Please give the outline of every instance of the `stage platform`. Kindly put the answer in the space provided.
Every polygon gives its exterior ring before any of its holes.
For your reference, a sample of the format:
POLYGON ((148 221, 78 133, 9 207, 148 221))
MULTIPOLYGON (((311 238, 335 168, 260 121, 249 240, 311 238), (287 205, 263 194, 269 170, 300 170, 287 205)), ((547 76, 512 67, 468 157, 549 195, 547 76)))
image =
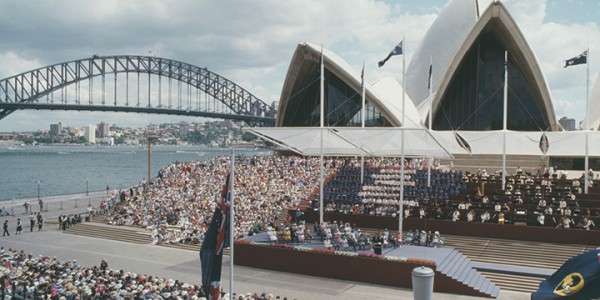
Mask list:
MULTIPOLYGON (((427 260, 435 262, 436 282, 436 287, 439 281, 449 285, 439 289, 439 291, 452 292, 459 294, 469 294, 473 295, 477 293, 483 296, 492 297, 497 297, 500 289, 479 272, 488 272, 519 275, 532 277, 545 278, 551 275, 555 270, 546 269, 534 267, 528 267, 486 263, 473 262, 468 258, 453 247, 446 246, 438 247, 431 247, 411 245, 405 245, 394 248, 390 245, 382 249, 382 255, 403 258, 407 258, 423 260, 427 260), (474 290, 475 292, 466 291, 465 288, 474 290), (448 283, 448 281, 454 281, 454 283, 448 283)), ((264 245, 272 244, 267 233, 262 233, 246 238, 245 240, 264 245)), ((312 248, 325 249, 323 242, 319 240, 314 240, 309 242, 295 243, 289 245, 307 248, 312 248)), ((346 249, 338 249, 342 251, 370 254, 374 254, 374 250, 368 249, 363 250, 350 247, 346 249)), ((283 267, 279 270, 295 273, 294 267, 287 270, 283 267)), ((327 275, 321 275, 316 271, 313 275, 318 276, 331 276, 331 274, 327 275)), ((273 255, 272 259, 276 259, 277 255, 273 255)), ((410 280, 410 273, 407 278, 410 280)))
MULTIPOLYGON (((434 260, 439 267, 454 252, 461 252, 451 247, 447 246, 437 247, 431 247, 411 245, 405 245, 395 248, 389 246, 382 249, 382 255, 389 256, 434 260)), ((556 270, 542 268, 518 266, 501 264, 496 264, 476 262, 471 262, 471 266, 478 271, 482 271, 498 273, 510 274, 546 278, 553 274, 556 270)), ((246 238, 247 240, 259 243, 270 244, 271 242, 267 233, 262 233, 246 238)), ((325 248, 323 242, 319 240, 314 240, 309 242, 295 243, 291 245, 295 245, 310 248, 325 248)), ((373 253, 373 250, 350 249, 339 249, 345 251, 351 251, 359 253, 373 253)))

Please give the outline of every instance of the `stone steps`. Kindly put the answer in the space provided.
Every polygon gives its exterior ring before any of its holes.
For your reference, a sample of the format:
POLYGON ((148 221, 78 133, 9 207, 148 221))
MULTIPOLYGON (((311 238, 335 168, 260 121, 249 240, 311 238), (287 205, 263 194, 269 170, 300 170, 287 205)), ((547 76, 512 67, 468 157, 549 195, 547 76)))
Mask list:
MULTIPOLYGON (((114 226, 106 224, 106 220, 104 216, 98 215, 93 218, 91 222, 79 224, 71 228, 65 232, 67 233, 86 236, 90 237, 101 238, 144 244, 151 243, 151 233, 143 228, 128 226, 114 226), (118 235, 114 233, 118 231, 118 235)), ((174 248, 191 251, 199 252, 201 244, 185 244, 179 243, 177 244, 161 244, 157 246, 160 246, 174 248)), ((230 254, 229 248, 224 248, 223 253, 225 256, 230 254)))
POLYGON ((436 270, 482 293, 494 298, 497 298, 499 293, 499 288, 495 286, 495 284, 490 281, 474 268, 470 260, 464 255, 455 249, 445 258, 445 259, 436 266, 436 270))
POLYGON ((149 244, 151 241, 151 237, 149 232, 137 230, 130 227, 116 226, 105 225, 97 222, 88 222, 74 225, 66 230, 65 233, 90 237, 120 241, 141 244, 149 244))
POLYGON ((531 293, 537 290, 539 286, 540 282, 544 280, 543 278, 510 274, 487 272, 480 272, 487 278, 501 289, 520 292, 531 293))
POLYGON ((559 268, 566 260, 589 249, 593 249, 595 247, 582 245, 572 245, 545 243, 514 241, 508 240, 479 238, 459 236, 445 236, 445 245, 452 246, 471 259, 472 261, 490 263, 543 268, 555 270, 559 268))

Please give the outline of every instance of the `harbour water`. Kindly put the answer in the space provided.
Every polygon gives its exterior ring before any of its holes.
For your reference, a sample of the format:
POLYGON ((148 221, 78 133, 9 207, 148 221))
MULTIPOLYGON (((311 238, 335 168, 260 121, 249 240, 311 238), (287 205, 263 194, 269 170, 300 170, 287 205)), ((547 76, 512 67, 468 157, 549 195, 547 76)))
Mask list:
MULTIPOLYGON (((0 201, 32 197, 38 197, 38 184, 40 196, 61 195, 105 190, 107 186, 113 189, 126 188, 141 181, 147 177, 147 146, 0 146, 0 201)), ((151 166, 152 177, 156 176, 159 169, 175 161, 190 161, 203 160, 216 156, 229 155, 232 151, 228 148, 211 148, 196 146, 172 146, 152 145, 151 166)), ((268 155, 272 153, 268 150, 236 149, 235 154, 252 155, 268 155)))

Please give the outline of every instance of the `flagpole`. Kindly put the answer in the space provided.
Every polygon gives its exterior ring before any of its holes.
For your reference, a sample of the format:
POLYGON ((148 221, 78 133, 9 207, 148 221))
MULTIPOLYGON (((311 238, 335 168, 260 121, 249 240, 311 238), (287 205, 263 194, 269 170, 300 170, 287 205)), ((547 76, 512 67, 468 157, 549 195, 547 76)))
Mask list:
POLYGON ((585 135, 585 156, 584 177, 585 181, 584 188, 584 193, 587 194, 589 186, 588 174, 589 166, 589 154, 588 148, 589 144, 588 139, 589 123, 589 106, 588 108, 589 102, 589 73, 590 57, 589 46, 587 50, 586 64, 587 68, 586 75, 586 102, 585 127, 586 132, 585 135))
MULTIPOLYGON (((365 128, 365 121, 366 111, 365 113, 366 107, 366 101, 364 77, 365 62, 363 60, 363 67, 361 73, 361 95, 362 99, 361 120, 361 128, 365 128)), ((364 182, 364 153, 361 152, 361 184, 365 183, 364 182)))
POLYGON ((405 123, 405 114, 406 116, 405 107, 405 94, 406 96, 405 87, 405 66, 406 48, 405 37, 403 37, 403 53, 402 76, 402 85, 403 89, 402 100, 402 119, 401 144, 401 155, 400 178, 400 186, 399 223, 399 229, 398 231, 401 237, 403 232, 403 211, 404 189, 405 164, 404 143, 404 132, 406 128, 405 123))
MULTIPOLYGON (((430 56, 430 68, 431 74, 429 74, 429 87, 428 85, 429 90, 430 106, 430 110, 428 122, 429 132, 430 133, 432 129, 433 107, 433 100, 432 95, 433 83, 432 76, 433 78, 432 69, 432 56, 430 56)), ((431 170, 432 158, 430 154, 429 153, 428 160, 428 167, 427 182, 427 186, 431 188, 431 170)))
POLYGON ((323 222, 323 205, 324 199, 323 195, 324 189, 323 190, 324 180, 324 172, 323 141, 324 115, 324 67, 323 50, 323 46, 321 46, 320 65, 320 197, 319 216, 320 224, 324 223, 323 222))
POLYGON ((505 49, 505 55, 504 59, 505 65, 504 80, 503 115, 503 143, 502 166, 502 190, 506 189, 505 188, 506 182, 506 142, 507 120, 507 115, 508 93, 508 53, 505 49))
POLYGON ((230 230, 230 289, 229 293, 230 297, 230 300, 234 300, 233 296, 234 276, 234 239, 235 235, 234 226, 235 222, 234 207, 234 193, 235 169, 235 151, 232 147, 231 152, 230 181, 229 187, 228 187, 230 195, 230 230))

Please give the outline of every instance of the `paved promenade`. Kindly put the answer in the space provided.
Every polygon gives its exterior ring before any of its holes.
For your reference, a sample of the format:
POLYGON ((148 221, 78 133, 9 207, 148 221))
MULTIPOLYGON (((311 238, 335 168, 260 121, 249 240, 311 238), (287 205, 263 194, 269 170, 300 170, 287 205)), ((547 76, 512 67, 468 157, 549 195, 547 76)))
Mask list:
MULTIPOLYGON (((109 192, 105 191, 97 191, 86 193, 52 196, 45 196, 41 197, 43 204, 42 215, 45 221, 56 222, 59 215, 78 214, 83 214, 87 213, 87 208, 89 204, 97 208, 102 200, 107 200, 119 190, 110 190, 109 192)), ((11 224, 17 222, 12 219, 21 218, 24 224, 28 225, 28 215, 25 212, 24 202, 30 205, 30 210, 36 213, 40 211, 40 207, 36 196, 31 198, 25 198, 10 200, 6 200, 0 201, 0 208, 5 207, 11 215, 6 217, 0 217, 0 220, 8 219, 11 224)))
MULTIPOLYGON (((68 234, 58 231, 56 225, 48 226, 41 232, 29 232, 29 227, 26 221, 22 235, 14 236, 14 223, 17 217, 9 216, 11 237, 0 237, 0 245, 9 248, 22 249, 34 255, 54 256, 63 261, 76 259, 83 266, 99 265, 101 259, 107 259, 110 268, 162 277, 177 279, 194 284, 199 284, 201 280, 198 252, 146 244, 142 245, 124 242, 106 240, 68 234)), ((243 293, 252 292, 264 292, 296 299, 413 299, 411 290, 352 282, 263 270, 236 266, 234 270, 234 291, 243 293)), ((54 203, 63 202, 63 209, 48 209, 45 219, 55 219, 58 215, 85 211, 85 206, 66 208, 64 204, 68 202, 75 204, 72 200, 81 196, 72 195, 47 200, 54 203)), ((510 292, 501 292, 499 299, 529 299, 529 294, 510 292)), ((223 268, 223 287, 229 290, 229 257, 224 257, 223 268)), ((433 299, 481 299, 473 297, 436 293, 433 299)), ((93 206, 107 196, 105 191, 96 193, 90 198, 93 206)), ((360 270, 347 270, 351 272, 360 272, 360 270)), ((15 207, 23 203, 14 203, 15 207)))

